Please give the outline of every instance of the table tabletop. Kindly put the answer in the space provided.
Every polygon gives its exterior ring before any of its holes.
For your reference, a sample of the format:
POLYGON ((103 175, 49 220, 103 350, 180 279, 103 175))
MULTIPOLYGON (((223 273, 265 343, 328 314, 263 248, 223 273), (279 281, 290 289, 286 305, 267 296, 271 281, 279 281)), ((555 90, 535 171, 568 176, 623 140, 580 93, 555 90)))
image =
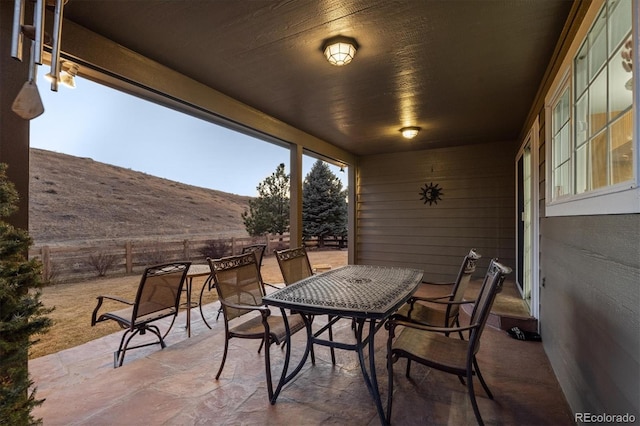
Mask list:
POLYGON ((262 302, 273 306, 311 313, 318 313, 359 318, 380 319, 385 318, 400 307, 415 292, 423 277, 423 271, 415 269, 365 265, 348 265, 306 278, 264 297, 262 302))
POLYGON ((210 274, 211 273, 210 266, 207 264, 191 264, 187 272, 187 277, 192 278, 192 277, 205 276, 210 274))

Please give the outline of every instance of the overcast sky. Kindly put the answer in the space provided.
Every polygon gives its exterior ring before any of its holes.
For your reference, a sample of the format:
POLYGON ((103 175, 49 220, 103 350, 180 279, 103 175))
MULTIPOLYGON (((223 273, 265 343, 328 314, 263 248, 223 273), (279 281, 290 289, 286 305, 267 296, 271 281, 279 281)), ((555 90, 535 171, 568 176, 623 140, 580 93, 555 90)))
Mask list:
MULTIPOLYGON (((242 195, 257 196, 256 186, 275 171, 278 164, 284 163, 289 173, 289 150, 178 112, 78 77, 75 90, 60 85, 57 92, 51 92, 49 82, 43 77, 50 69, 41 65, 38 76, 38 87, 45 109, 45 113, 31 121, 30 147, 83 157, 188 184, 242 195)), ((315 159, 304 157, 303 178, 308 173, 315 159)), ((339 168, 330 165, 331 170, 340 178, 346 188, 346 174, 339 173, 339 168)))

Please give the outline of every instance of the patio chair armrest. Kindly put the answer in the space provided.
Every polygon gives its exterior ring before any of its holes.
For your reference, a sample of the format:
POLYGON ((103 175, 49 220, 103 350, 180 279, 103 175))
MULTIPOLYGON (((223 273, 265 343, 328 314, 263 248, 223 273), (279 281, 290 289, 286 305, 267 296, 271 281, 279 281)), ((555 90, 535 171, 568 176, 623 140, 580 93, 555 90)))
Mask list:
POLYGON ((418 301, 431 302, 437 303, 442 300, 445 299, 449 300, 452 296, 451 294, 450 294, 442 296, 436 297, 413 296, 409 299, 409 303, 413 304, 414 303, 418 301))
POLYGON ((422 284, 432 285, 441 286, 452 286, 456 283, 452 282, 436 282, 422 281, 422 284))
POLYGON ((398 326, 402 326, 427 331, 443 333, 451 333, 465 331, 474 329, 479 326, 476 324, 467 326, 455 327, 446 327, 434 326, 422 323, 418 323, 404 320, 402 316, 392 316, 386 324, 385 327, 391 331, 398 326))
POLYGON ((434 300, 424 300, 427 302, 436 304, 447 305, 461 305, 465 304, 474 303, 476 302, 476 300, 472 300, 452 301, 448 300, 444 301, 440 300, 434 300))
POLYGON ((267 316, 271 313, 268 307, 263 305, 251 305, 235 303, 229 302, 224 300, 220 300, 220 303, 226 306, 231 308, 244 310, 255 311, 259 311, 263 316, 266 312, 267 316))
POLYGON ((101 322, 97 320, 97 314, 105 298, 106 299, 117 301, 128 305, 133 305, 135 304, 131 302, 116 296, 102 295, 97 297, 98 302, 92 314, 91 325, 91 326, 95 326, 96 322, 101 322))

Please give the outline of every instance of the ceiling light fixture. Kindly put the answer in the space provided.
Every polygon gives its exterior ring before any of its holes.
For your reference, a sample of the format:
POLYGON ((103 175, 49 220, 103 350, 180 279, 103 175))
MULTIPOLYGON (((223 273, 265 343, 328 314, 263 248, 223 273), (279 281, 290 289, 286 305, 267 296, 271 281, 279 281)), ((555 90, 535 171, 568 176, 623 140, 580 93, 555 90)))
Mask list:
POLYGON ((359 47, 355 39, 343 36, 337 36, 326 40, 323 44, 322 50, 326 58, 332 65, 341 66, 349 64, 353 59, 357 50, 359 47))
POLYGON ((421 127, 411 126, 409 127, 404 127, 400 129, 400 133, 401 132, 403 137, 407 139, 412 139, 417 136, 417 135, 421 129, 419 128, 421 127))

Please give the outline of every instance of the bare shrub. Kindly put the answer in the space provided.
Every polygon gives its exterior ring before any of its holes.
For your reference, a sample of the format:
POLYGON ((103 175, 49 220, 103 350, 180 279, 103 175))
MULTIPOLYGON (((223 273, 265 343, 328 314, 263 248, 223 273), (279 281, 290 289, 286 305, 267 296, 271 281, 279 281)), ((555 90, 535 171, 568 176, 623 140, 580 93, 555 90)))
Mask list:
POLYGON ((146 265, 153 265, 165 263, 168 259, 167 253, 163 251, 162 245, 159 241, 155 241, 153 245, 146 249, 141 253, 141 257, 146 265))
POLYGON ((89 256, 89 265, 93 267, 96 271, 99 277, 105 276, 108 270, 117 262, 118 256, 114 254, 110 254, 103 252, 97 252, 89 256))
POLYGON ((227 240, 208 240, 205 245, 199 251, 202 256, 211 258, 216 259, 231 255, 232 251, 231 242, 227 240))

